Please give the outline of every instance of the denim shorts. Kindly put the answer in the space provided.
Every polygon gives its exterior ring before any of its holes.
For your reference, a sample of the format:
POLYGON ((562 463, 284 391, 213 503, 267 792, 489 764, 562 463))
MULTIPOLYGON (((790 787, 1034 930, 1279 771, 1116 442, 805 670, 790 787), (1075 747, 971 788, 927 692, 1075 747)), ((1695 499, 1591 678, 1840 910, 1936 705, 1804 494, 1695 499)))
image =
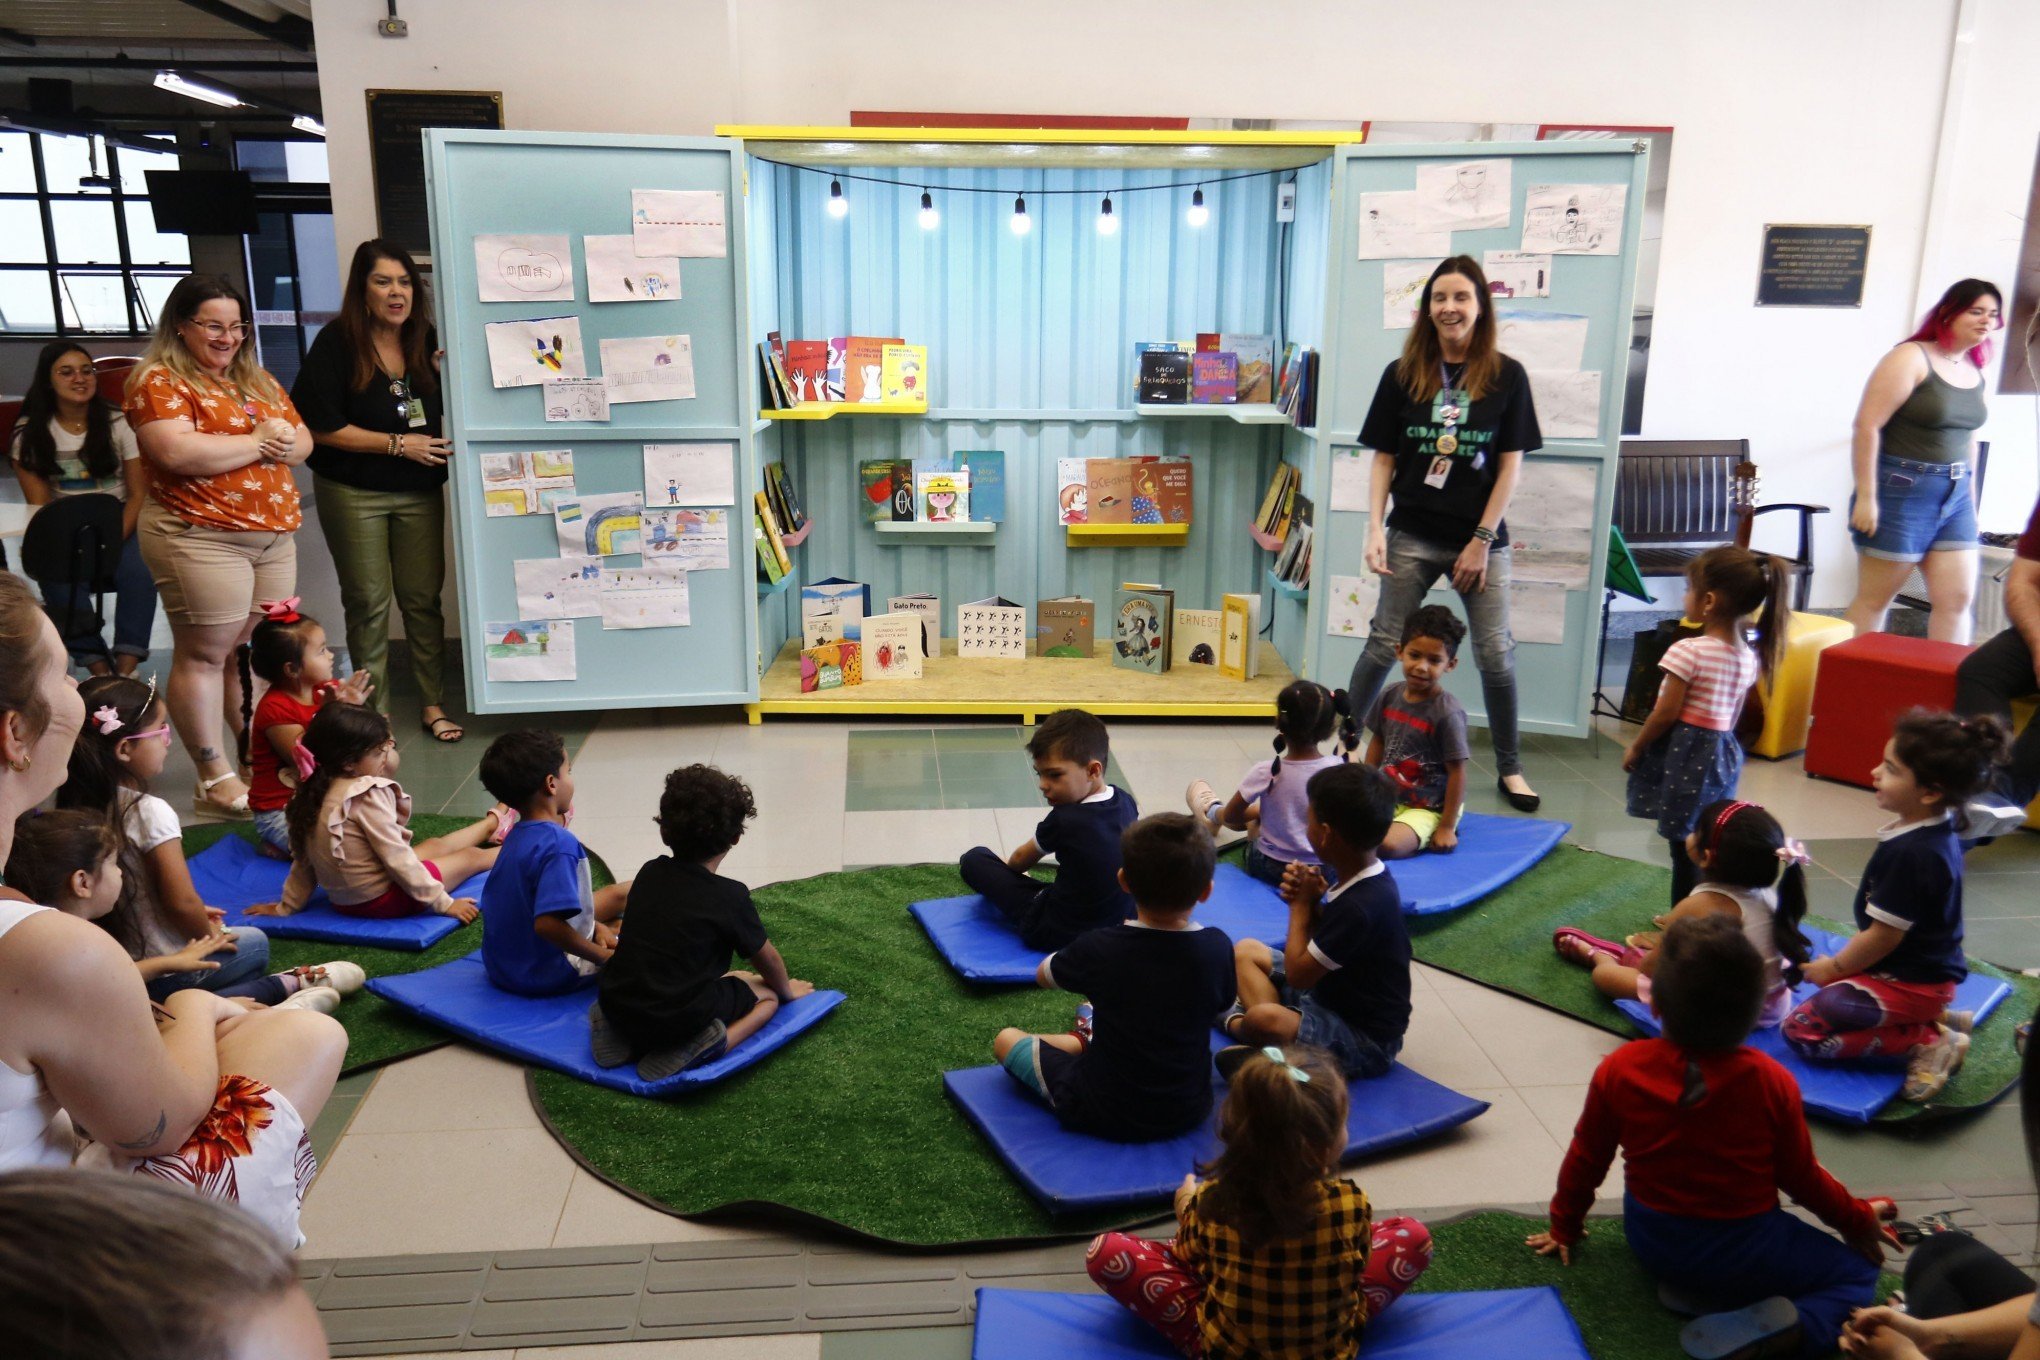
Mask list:
POLYGON ((288 830, 287 809, 253 812, 253 825, 264 842, 281 851, 289 853, 291 849, 288 830))
MULTIPOLYGON (((1879 520, 1876 533, 1866 537, 1851 528, 1851 540, 1862 555, 1897 562, 1918 562, 1929 552, 1977 549, 1979 529, 1975 511, 1972 470, 1968 463, 1941 464, 1879 456, 1876 467, 1879 520)), ((1857 498, 1851 496, 1851 512, 1857 498)))
POLYGON ((1271 974, 1283 1004, 1299 1013, 1299 1027, 1295 1042, 1326 1051, 1344 1076, 1349 1078, 1368 1079, 1383 1076, 1388 1072, 1401 1046, 1400 1039, 1387 1047, 1354 1030, 1344 1018, 1321 1003, 1310 991, 1293 988, 1287 985, 1281 953, 1275 953, 1271 974))

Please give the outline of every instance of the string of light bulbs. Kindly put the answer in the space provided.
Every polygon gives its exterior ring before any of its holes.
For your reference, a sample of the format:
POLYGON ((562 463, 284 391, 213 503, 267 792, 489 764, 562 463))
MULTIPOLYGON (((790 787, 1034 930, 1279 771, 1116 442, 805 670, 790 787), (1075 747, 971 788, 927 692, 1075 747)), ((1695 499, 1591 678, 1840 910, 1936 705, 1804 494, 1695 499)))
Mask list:
MULTIPOLYGON (((1184 222, 1195 229, 1208 224, 1211 214, 1204 195, 1205 187, 1237 181, 1294 174, 1289 170, 1267 170, 1217 176, 1187 184, 1123 185, 1103 194, 1095 226, 1100 235, 1115 235, 1121 218, 1114 211, 1113 198, 1142 193, 1192 191, 1184 222)), ((843 189, 844 180, 882 185, 897 190, 920 189, 917 223, 924 231, 938 230, 941 218, 932 189, 926 184, 760 158, 764 163, 830 179, 825 211, 839 220, 849 214, 850 202, 843 189)), ((1033 223, 1026 204, 1027 191, 978 186, 942 186, 942 193, 1005 195, 1012 191, 1014 207, 1008 228, 1019 237, 1031 233, 1033 223)), ((1038 197, 1097 194, 1097 189, 1039 188, 1031 191, 1038 197)))

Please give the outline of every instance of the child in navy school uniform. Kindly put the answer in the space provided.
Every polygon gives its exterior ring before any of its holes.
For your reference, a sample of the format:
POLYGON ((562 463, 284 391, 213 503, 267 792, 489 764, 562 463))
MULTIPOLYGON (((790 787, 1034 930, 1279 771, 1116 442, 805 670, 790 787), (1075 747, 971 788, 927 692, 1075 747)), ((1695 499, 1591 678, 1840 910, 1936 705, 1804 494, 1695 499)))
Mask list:
POLYGON ((1897 1217, 1892 1201, 1857 1199, 1819 1164, 1812 1147, 1795 1081, 1776 1061, 1742 1044, 1764 1002, 1765 964, 1737 921, 1723 914, 1677 919, 1661 940, 1650 1005, 1663 1023, 1663 1037, 1626 1043, 1599 1064, 1559 1176, 1547 1230, 1530 1236, 1528 1246, 1567 1265, 1585 1237, 1584 1218, 1619 1146, 1625 1152, 1623 1233, 1632 1252, 1663 1289, 1703 1312, 1680 1336, 1688 1355, 1727 1357, 1830 1353, 1851 1310, 1874 1302, 1883 1242, 1897 1237, 1879 1221, 1897 1217), (1788 1213, 1777 1202, 1781 1190, 1843 1235, 1840 1241, 1788 1213))
POLYGON ((1046 951, 1063 947, 1086 931, 1124 921, 1134 915, 1134 904, 1120 880, 1122 834, 1140 816, 1133 795, 1105 782, 1104 771, 1109 755, 1109 738, 1103 721, 1085 711, 1065 708, 1046 716, 1027 745, 1041 791, 1051 808, 1031 839, 1003 860, 988 847, 975 847, 962 856, 958 867, 966 883, 1002 913, 1029 947, 1046 951), (1058 856, 1058 873, 1053 884, 1042 883, 1026 873, 1049 852, 1058 856))
POLYGON ((1036 1035, 1011 1027, 999 1031, 993 1052, 1010 1076, 1049 1104, 1063 1127, 1127 1143, 1171 1138, 1203 1124, 1213 1107, 1209 1030, 1233 995, 1233 944, 1221 930, 1191 920, 1195 906, 1210 896, 1216 851, 1205 827, 1184 813, 1150 815, 1125 831, 1119 878, 1136 903, 1136 918, 1094 930, 1047 957, 1037 969, 1037 984, 1083 994, 1096 1009, 1091 1022, 1072 1034, 1036 1035))
POLYGON ((594 890, 586 850, 565 824, 572 815, 574 783, 562 739, 555 733, 531 728, 498 736, 484 755, 477 774, 491 795, 519 816, 503 843, 481 897, 484 929, 482 954, 488 977, 495 986, 521 995, 546 996, 573 990, 595 975, 612 954, 631 885, 628 881, 594 890))
POLYGON ((1229 1071, 1260 1046, 1298 1043, 1327 1050, 1349 1079, 1385 1076, 1402 1045, 1411 1013, 1411 947, 1399 889, 1378 852, 1397 815, 1399 789, 1383 772, 1364 764, 1340 764, 1315 773, 1308 784, 1308 840, 1334 878, 1331 888, 1317 866, 1293 864, 1286 873, 1282 889, 1290 908, 1287 938, 1279 956, 1266 942, 1243 939, 1235 949, 1238 1002, 1224 1018, 1224 1030, 1238 1045, 1217 1055, 1221 1071, 1229 1071))
POLYGON ((1908 1068, 1901 1099, 1922 1103, 1938 1095, 1965 1060, 1973 1015, 1948 1009, 1956 987, 1967 976, 1962 919, 1963 858, 1956 822, 1966 802, 1989 784, 1992 768, 2005 755, 2007 735, 1994 716, 1963 717, 1915 709, 1900 718, 1872 776, 1876 803, 1896 818, 1881 831, 1854 898, 1857 934, 1834 956, 1810 960, 1802 976, 1823 989, 1791 1012, 1783 1023, 1784 1039, 1809 1058, 1902 1060, 1908 1068))

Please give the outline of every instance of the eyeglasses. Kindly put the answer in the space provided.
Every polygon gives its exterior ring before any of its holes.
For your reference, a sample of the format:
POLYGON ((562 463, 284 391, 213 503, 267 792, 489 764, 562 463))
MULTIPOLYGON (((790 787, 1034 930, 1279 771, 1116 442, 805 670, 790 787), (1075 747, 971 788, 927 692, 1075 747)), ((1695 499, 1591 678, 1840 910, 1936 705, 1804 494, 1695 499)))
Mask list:
POLYGON ((130 734, 122 740, 141 741, 159 737, 167 738, 171 731, 171 726, 167 722, 154 728, 130 734))
POLYGON ((224 338, 242 339, 249 333, 249 327, 241 322, 228 325, 216 322, 194 322, 185 323, 203 332, 208 338, 216 340, 224 338))

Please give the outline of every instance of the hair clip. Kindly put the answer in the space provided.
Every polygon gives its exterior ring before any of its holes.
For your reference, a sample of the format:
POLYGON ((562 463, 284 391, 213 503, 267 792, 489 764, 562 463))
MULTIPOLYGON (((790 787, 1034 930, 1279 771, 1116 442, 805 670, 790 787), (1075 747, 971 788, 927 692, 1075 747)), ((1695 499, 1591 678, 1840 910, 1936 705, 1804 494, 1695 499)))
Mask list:
POLYGON ((267 621, 284 624, 299 622, 302 616, 297 610, 302 598, 294 596, 279 600, 259 602, 258 606, 267 621))
POLYGON ((1278 1065, 1295 1081, 1300 1084, 1309 1084, 1311 1079, 1309 1073, 1288 1061, 1281 1047, 1271 1045, 1261 1048, 1262 1055, 1278 1065))
POLYGON ((94 711, 93 718, 101 736, 111 736, 122 727, 123 721, 116 709, 109 705, 103 705, 94 711))
POLYGON ((1787 866, 1795 865, 1804 866, 1812 862, 1804 842, 1788 837, 1775 853, 1778 859, 1787 866))
POLYGON ((300 781, 309 780, 314 774, 318 767, 316 759, 301 740, 294 744, 291 754, 300 781))

